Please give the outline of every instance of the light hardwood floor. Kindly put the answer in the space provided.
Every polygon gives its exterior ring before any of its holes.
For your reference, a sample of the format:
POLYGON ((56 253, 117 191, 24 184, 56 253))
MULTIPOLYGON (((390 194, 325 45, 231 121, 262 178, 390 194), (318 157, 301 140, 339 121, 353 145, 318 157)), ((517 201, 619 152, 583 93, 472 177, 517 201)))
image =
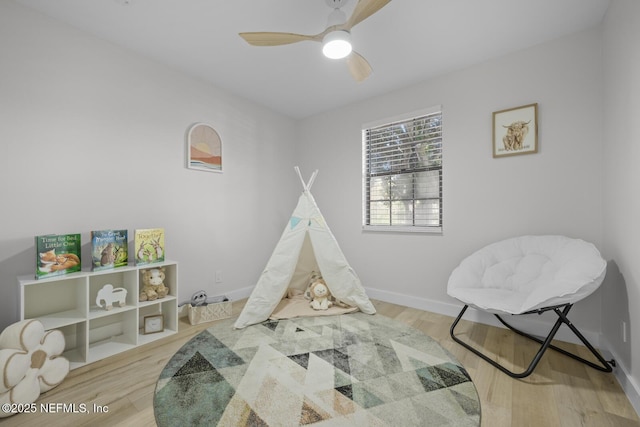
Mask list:
MULTIPOLYGON (((520 426, 574 426, 615 427, 640 426, 640 420, 613 375, 597 371, 553 351, 548 351, 533 374, 522 381, 510 378, 451 340, 449 330, 453 319, 446 316, 378 301, 373 301, 379 313, 411 325, 436 339, 464 365, 473 379, 481 401, 482 427, 520 426)), ((80 368, 71 372, 60 386, 40 396, 36 404, 84 404, 92 412, 95 405, 108 409, 108 413, 53 413, 20 414, 0 421, 1 426, 117 426, 156 426, 153 411, 153 397, 156 381, 166 363, 181 346, 211 323, 192 326, 182 317, 178 333, 170 337, 80 368)), ((462 321, 457 329, 464 339, 489 349, 494 349, 493 355, 508 367, 521 370, 537 349, 536 345, 504 329, 462 321)), ((568 349, 581 351, 581 356, 589 358, 586 349, 570 344, 561 344, 568 349)), ((245 300, 233 303, 233 314, 238 315, 245 300)))

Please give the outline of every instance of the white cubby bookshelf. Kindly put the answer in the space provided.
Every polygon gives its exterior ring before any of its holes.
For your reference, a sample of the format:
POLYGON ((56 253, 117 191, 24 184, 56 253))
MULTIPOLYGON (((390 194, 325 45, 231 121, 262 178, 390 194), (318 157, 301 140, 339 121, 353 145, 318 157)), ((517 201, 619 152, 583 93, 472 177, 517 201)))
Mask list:
POLYGON ((20 289, 20 319, 36 319, 43 323, 46 330, 56 329, 62 331, 65 337, 65 350, 63 356, 69 360, 72 369, 103 359, 110 356, 165 337, 176 333, 178 329, 178 263, 170 261, 137 266, 127 266, 109 270, 95 271, 83 271, 45 279, 36 280, 31 276, 18 278, 20 289), (169 294, 164 298, 142 302, 138 301, 142 285, 141 270, 164 267, 165 277, 164 283, 169 289, 169 294), (122 287, 127 290, 126 303, 121 308, 116 302, 110 311, 97 306, 96 301, 97 292, 106 284, 112 284, 114 288, 122 287), (144 316, 162 314, 165 328, 160 332, 145 335, 143 327, 144 316))

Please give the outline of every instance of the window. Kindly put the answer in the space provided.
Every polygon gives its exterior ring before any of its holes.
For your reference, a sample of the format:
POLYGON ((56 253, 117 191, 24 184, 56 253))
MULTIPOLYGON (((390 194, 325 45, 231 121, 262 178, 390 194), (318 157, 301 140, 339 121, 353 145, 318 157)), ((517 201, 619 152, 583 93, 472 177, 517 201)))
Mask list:
POLYGON ((441 106, 377 123, 365 125, 362 130, 363 148, 363 227, 368 230, 442 232, 442 119, 441 106))

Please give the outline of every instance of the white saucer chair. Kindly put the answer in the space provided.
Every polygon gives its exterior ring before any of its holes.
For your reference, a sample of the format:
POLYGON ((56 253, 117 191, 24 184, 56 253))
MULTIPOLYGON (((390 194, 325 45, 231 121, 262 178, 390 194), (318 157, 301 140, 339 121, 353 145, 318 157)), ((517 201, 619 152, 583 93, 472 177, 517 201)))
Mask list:
POLYGON ((567 316, 573 305, 595 291, 601 285, 606 273, 606 263, 594 245, 579 239, 574 239, 563 236, 552 235, 548 236, 523 236, 512 238, 488 245, 465 258, 450 276, 447 289, 449 295, 465 304, 450 328, 451 337, 460 344, 511 377, 524 378, 532 373, 546 350, 550 348, 601 371, 610 372, 616 361, 606 361, 570 321, 567 316), (521 335, 542 344, 527 369, 519 374, 509 370, 456 336, 454 330, 469 306, 479 310, 492 313, 504 326, 521 335), (548 311, 554 312, 558 318, 546 337, 541 339, 517 329, 506 322, 501 316, 509 315, 541 314, 548 311), (566 324, 599 361, 599 365, 551 344, 554 337, 562 324, 566 324))

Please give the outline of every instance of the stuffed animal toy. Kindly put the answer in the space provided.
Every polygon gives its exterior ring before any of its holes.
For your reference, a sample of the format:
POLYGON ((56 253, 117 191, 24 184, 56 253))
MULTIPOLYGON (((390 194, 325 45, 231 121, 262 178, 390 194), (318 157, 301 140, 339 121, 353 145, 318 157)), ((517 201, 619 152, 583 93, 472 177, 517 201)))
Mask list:
POLYGON ((333 305, 332 301, 330 299, 331 294, 324 280, 320 279, 312 283, 310 287, 310 294, 312 299, 310 305, 313 309, 318 310, 326 310, 333 305))
POLYGON ((191 298, 190 304, 195 307, 196 306, 207 305, 207 295, 206 291, 202 290, 200 290, 193 294, 191 298))
POLYGON ((169 292, 169 288, 164 285, 165 274, 164 271, 164 267, 142 270, 141 269, 143 287, 139 296, 139 301, 152 301, 160 298, 164 298, 169 292))
MULTIPOLYGON (((304 298, 310 301, 314 298, 311 292, 311 288, 312 286, 315 282, 323 280, 322 276, 319 272, 315 271, 312 271, 309 278, 306 290, 303 292, 304 298)), ((289 289, 290 293, 292 291, 296 291, 291 288, 289 289)), ((288 295, 289 298, 293 297, 293 295, 288 295)))

